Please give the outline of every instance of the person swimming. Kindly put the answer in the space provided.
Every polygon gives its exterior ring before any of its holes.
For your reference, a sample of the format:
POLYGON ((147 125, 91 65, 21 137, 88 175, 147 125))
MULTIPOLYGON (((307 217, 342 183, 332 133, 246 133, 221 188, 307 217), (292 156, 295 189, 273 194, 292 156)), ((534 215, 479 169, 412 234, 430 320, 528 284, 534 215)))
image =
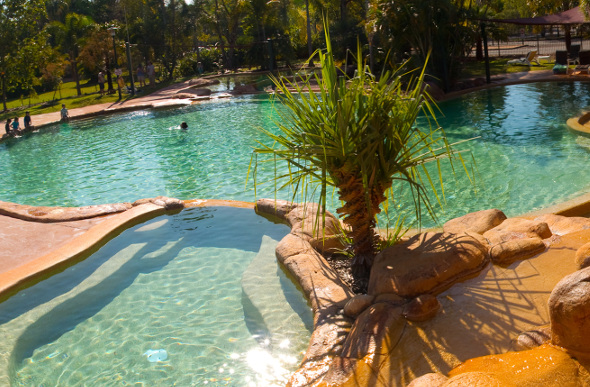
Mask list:
POLYGON ((180 126, 181 129, 183 130, 187 130, 188 128, 188 124, 186 122, 182 122, 180 126))

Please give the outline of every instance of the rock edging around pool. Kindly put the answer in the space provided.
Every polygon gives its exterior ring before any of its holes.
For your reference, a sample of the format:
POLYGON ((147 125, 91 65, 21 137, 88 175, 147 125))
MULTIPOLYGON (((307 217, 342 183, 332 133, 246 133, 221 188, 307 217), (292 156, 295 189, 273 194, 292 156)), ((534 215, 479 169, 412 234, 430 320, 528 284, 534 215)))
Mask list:
MULTIPOLYGON (((256 212, 277 217, 292 227, 292 231, 277 245, 276 256, 300 282, 312 305, 315 327, 308 350, 299 368, 290 379, 288 386, 405 386, 454 386, 497 381, 487 370, 489 363, 505 361, 519 371, 516 377, 510 370, 502 369, 506 379, 518 384, 541 376, 547 380, 557 375, 566 383, 589 382, 588 372, 573 356, 587 355, 580 350, 587 347, 586 342, 573 346, 581 332, 586 332, 586 325, 576 323, 576 318, 590 310, 590 296, 580 300, 573 297, 590 276, 590 269, 584 269, 563 285, 556 286, 549 304, 552 331, 546 324, 549 320, 540 308, 547 308, 548 291, 537 289, 532 302, 527 296, 529 283, 522 283, 523 306, 511 300, 506 311, 502 307, 508 296, 500 294, 495 302, 483 303, 475 299, 481 322, 474 315, 465 322, 466 326, 492 326, 487 333, 480 327, 473 337, 462 337, 454 322, 445 327, 440 327, 446 320, 463 319, 457 313, 470 315, 469 306, 454 301, 454 297, 477 297, 482 291, 477 288, 490 276, 496 282, 515 273, 516 283, 503 286, 513 287, 535 275, 520 261, 541 257, 530 265, 559 265, 560 278, 590 263, 590 219, 547 214, 532 218, 508 218, 499 210, 484 210, 446 222, 443 232, 419 234, 385 250, 376 257, 371 276, 368 294, 353 296, 313 245, 335 249, 336 218, 327 214, 325 236, 331 246, 321 245, 321 234, 314 226, 317 207, 309 204, 298 205, 282 201, 258 200, 256 212), (558 312, 563 302, 568 305, 560 310, 576 308, 573 316, 558 312), (486 309, 501 309, 486 322, 486 309), (469 358, 474 358, 465 367, 449 372, 469 358), (465 348, 456 347, 456 341, 473 342, 465 348), (523 351, 497 355, 502 349, 523 351), (532 361, 542 369, 528 369, 532 361), (442 343, 434 345, 439 334, 442 343), (505 334, 498 338, 498 329, 505 334), (432 330, 432 337, 423 335, 432 330), (470 286, 478 289, 474 295, 470 286), (551 359, 559 359, 551 366, 551 359)), ((539 273, 540 280, 550 290, 559 279, 539 273)))

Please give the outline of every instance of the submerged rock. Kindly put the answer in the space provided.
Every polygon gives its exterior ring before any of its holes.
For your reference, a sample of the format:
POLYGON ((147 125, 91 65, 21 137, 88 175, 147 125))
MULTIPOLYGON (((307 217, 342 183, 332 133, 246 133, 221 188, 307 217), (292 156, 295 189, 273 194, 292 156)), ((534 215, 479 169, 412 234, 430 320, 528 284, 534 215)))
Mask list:
POLYGON ((474 276, 482 270, 487 263, 487 249, 478 239, 466 234, 461 235, 445 233, 435 233, 430 232, 414 236, 406 242, 394 245, 384 250, 376 256, 371 271, 368 293, 376 295, 387 293, 393 293, 403 297, 410 298, 428 293, 436 294, 465 279, 474 276))

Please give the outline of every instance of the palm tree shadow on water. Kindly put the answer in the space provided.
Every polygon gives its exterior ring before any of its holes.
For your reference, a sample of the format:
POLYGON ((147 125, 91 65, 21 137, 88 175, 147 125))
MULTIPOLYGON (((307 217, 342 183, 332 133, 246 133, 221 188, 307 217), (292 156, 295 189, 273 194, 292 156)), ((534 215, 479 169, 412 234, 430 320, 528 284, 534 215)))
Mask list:
POLYGON ((270 234, 275 238, 281 238, 286 234, 285 230, 254 214, 253 210, 221 207, 209 207, 185 210, 171 217, 158 217, 149 222, 138 225, 124 232, 86 260, 49 279, 26 290, 26 295, 22 297, 18 294, 0 306, 0 323, 3 324, 21 315, 58 297, 67 297, 69 292, 75 293, 78 286, 83 288, 88 281, 85 289, 63 301, 57 300, 58 304, 38 318, 24 330, 17 340, 11 354, 10 364, 15 365, 10 370, 13 381, 17 366, 25 359, 32 356, 34 350, 52 342, 93 316, 109 304, 135 281, 139 275, 159 271, 176 258, 183 249, 207 247, 230 248, 253 252, 258 251, 263 234, 270 234), (113 271, 103 278, 93 279, 92 275, 119 252, 135 246, 142 245, 127 258, 121 259, 119 267, 115 261, 113 271), (247 237, 231 238, 236 233, 243 233, 247 230, 247 237), (164 254, 149 254, 162 249, 166 249, 164 254), (256 233, 251 232, 253 220, 256 224, 256 233), (23 298, 29 299, 28 305, 23 306, 23 298), (228 236, 221 238, 214 236, 221 233, 228 236))

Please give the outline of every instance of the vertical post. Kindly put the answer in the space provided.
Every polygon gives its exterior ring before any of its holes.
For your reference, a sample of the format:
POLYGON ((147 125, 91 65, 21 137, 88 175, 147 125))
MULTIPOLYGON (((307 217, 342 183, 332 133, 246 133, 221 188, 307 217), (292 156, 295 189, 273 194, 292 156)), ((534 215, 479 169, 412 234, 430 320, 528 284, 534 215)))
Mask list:
POLYGON ((131 89, 131 95, 135 95, 134 81, 133 76, 133 72, 131 59, 130 50, 130 40, 128 27, 126 10, 126 6, 124 6, 125 19, 126 29, 127 34, 126 49, 128 65, 130 79, 131 89))
POLYGON ((536 35, 537 50, 537 54, 540 55, 541 55, 540 50, 540 43, 539 34, 536 35))
POLYGON ((268 44, 268 68, 271 73, 274 71, 274 59, 275 59, 272 53, 272 39, 268 38, 267 42, 268 44))
POLYGON ((484 47, 484 58, 485 62, 486 78, 486 82, 487 84, 491 83, 490 69, 488 48, 487 37, 485 30, 485 23, 481 22, 481 31, 484 47))
POLYGON ((129 74, 130 78, 131 90, 131 95, 135 95, 133 72, 131 59, 130 50, 130 45, 128 40, 126 43, 126 49, 128 65, 129 74))
POLYGON ((118 94, 120 100, 122 97, 121 92, 121 88, 119 84, 118 79, 119 74, 117 74, 118 62, 115 39, 115 29, 111 29, 111 34, 113 41, 114 59, 115 61, 114 70, 117 77, 117 82, 118 94))

